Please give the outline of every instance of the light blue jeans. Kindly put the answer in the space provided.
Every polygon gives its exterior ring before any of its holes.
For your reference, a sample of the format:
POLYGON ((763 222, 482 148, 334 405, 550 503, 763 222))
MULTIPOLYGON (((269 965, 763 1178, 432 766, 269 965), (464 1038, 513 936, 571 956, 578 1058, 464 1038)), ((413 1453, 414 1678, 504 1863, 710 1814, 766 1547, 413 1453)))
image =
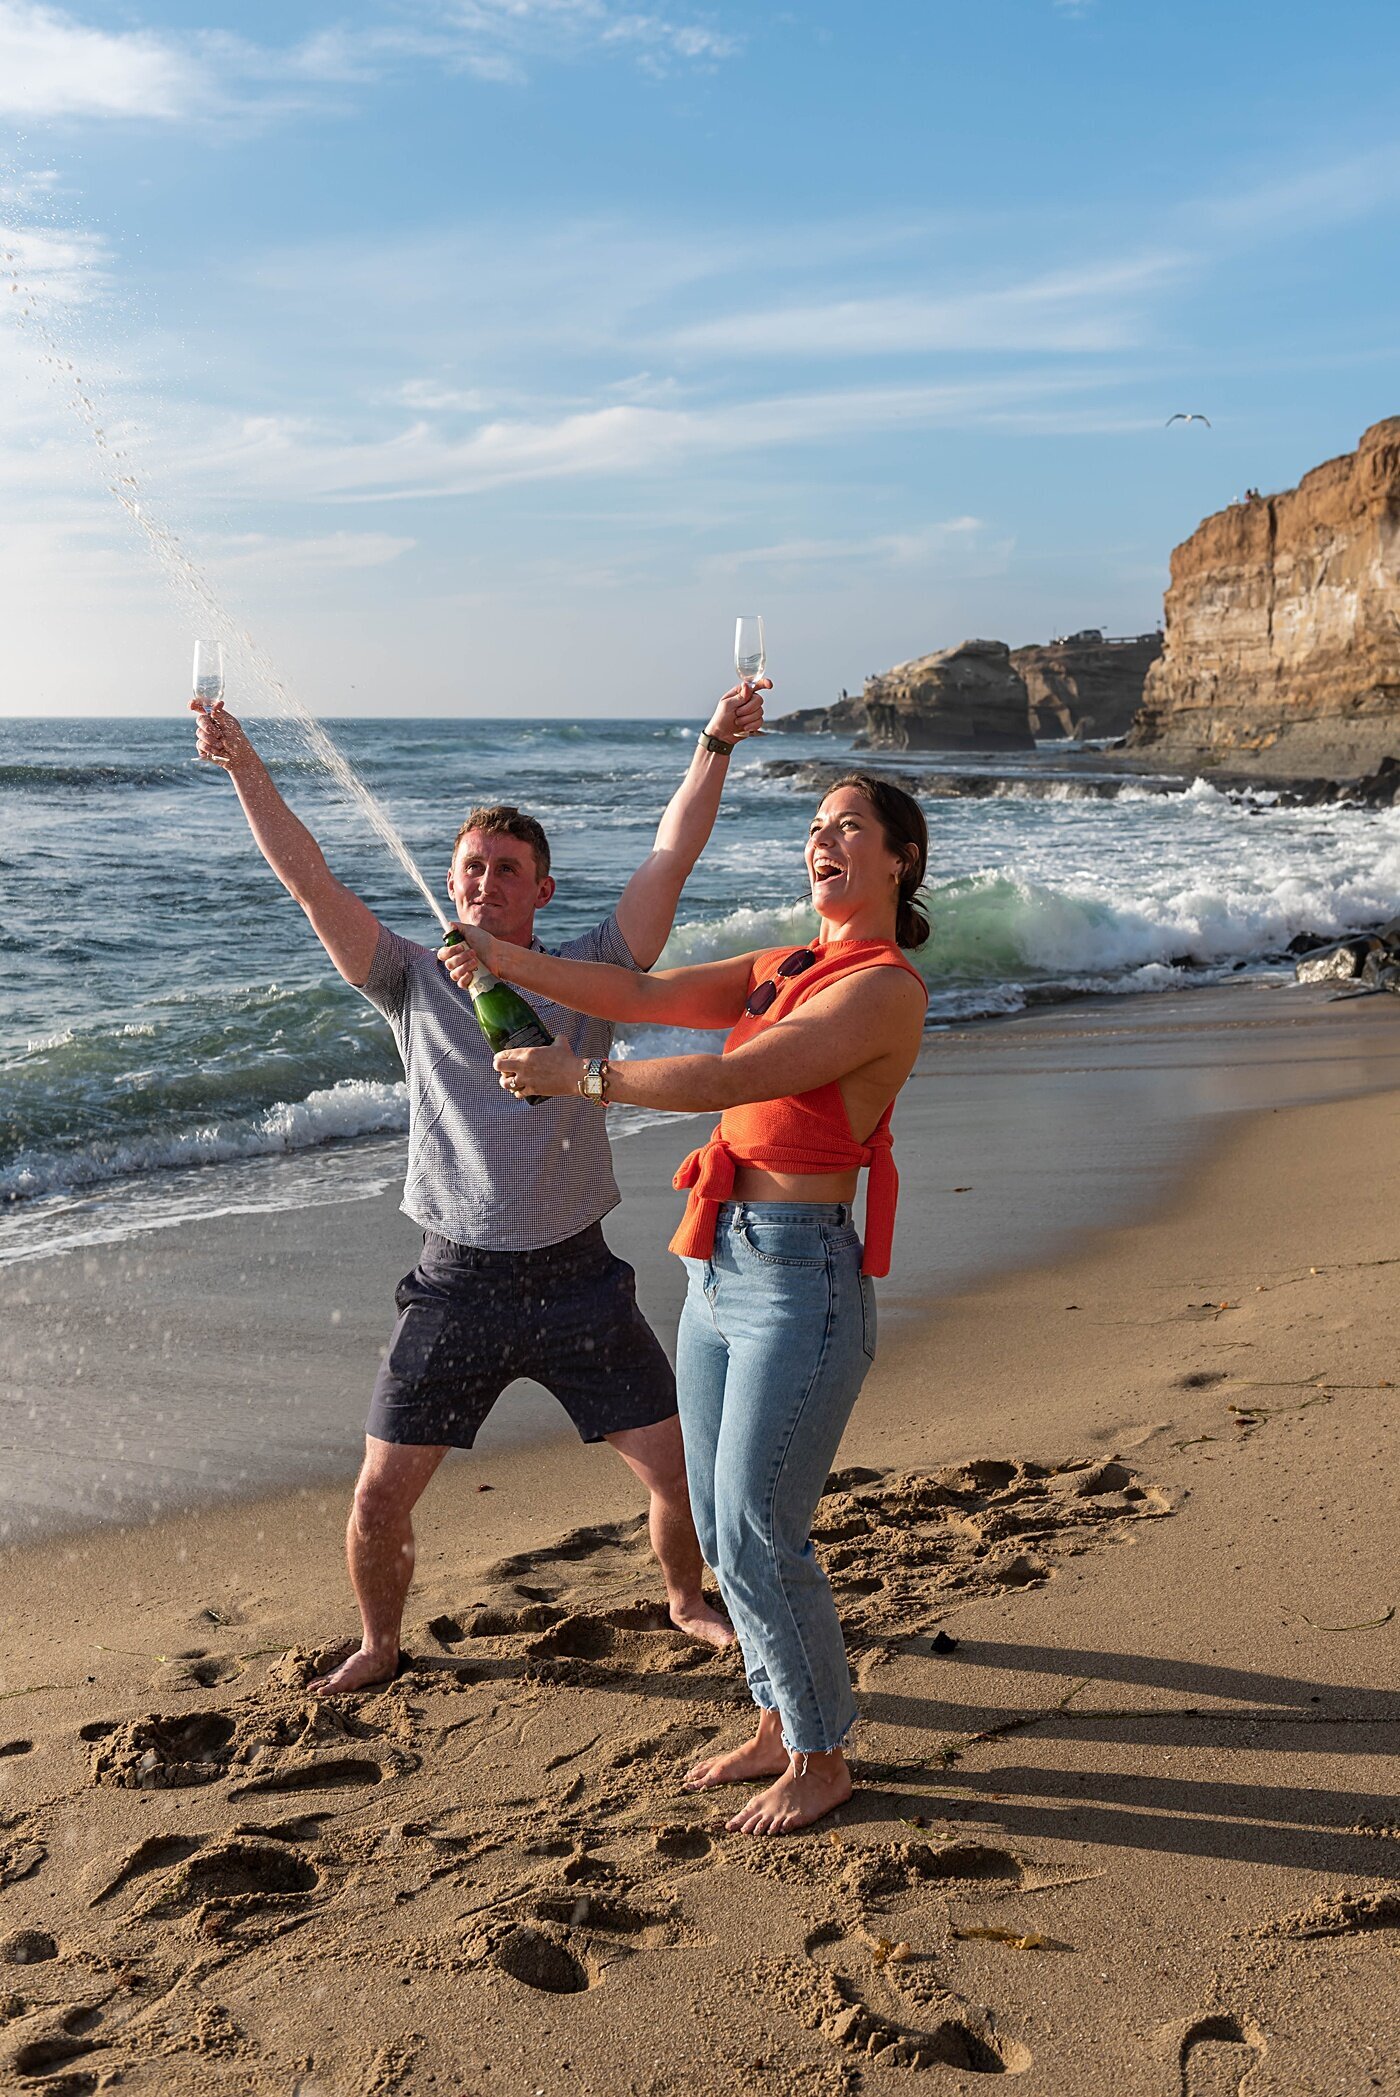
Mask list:
POLYGON ((754 1701, 781 1716, 784 1743, 796 1755, 839 1748, 857 1714, 836 1605, 809 1538, 813 1514, 876 1347, 874 1287, 860 1272, 862 1248, 845 1205, 726 1203, 720 1210, 713 1257, 685 1260, 689 1284, 678 1335, 677 1383, 691 1501, 702 1550, 716 1577, 739 1640, 754 1701))

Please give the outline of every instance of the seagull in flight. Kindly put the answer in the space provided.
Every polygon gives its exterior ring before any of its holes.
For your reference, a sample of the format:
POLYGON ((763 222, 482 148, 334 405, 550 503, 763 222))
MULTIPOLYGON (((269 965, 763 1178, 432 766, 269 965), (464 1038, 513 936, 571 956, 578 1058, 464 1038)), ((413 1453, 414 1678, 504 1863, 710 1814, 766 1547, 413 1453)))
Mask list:
POLYGON ((1167 420, 1166 427, 1179 420, 1187 423, 1198 421, 1204 423, 1207 428, 1211 427, 1209 419, 1205 414, 1178 412, 1167 420))

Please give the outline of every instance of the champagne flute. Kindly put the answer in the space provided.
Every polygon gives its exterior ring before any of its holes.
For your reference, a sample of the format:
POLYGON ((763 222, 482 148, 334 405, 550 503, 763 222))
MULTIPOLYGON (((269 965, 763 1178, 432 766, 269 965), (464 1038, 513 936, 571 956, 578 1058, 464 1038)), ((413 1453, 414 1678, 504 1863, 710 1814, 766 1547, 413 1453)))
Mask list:
POLYGON ((223 644, 215 640, 199 638, 195 644, 193 667, 193 688, 195 700, 206 710, 215 702, 223 698, 225 686, 223 644))
MULTIPOLYGON (((751 684, 765 672, 766 654, 763 618, 758 615, 741 615, 736 618, 734 653, 735 670, 745 683, 751 684)), ((758 728, 753 734, 767 734, 766 729, 758 728)))

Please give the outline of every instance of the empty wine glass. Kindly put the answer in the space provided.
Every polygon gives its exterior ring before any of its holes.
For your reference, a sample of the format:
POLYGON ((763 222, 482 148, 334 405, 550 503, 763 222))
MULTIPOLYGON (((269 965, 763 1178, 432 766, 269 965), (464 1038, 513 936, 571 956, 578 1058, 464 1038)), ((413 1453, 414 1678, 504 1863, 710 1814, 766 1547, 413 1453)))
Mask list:
MULTIPOLYGON (((758 615, 740 615, 736 620, 734 654, 735 669, 742 680, 750 684, 763 675, 766 663, 766 655, 763 618, 758 615)), ((766 734, 766 730, 759 728, 751 733, 766 734)))
POLYGON ((223 645, 216 640, 198 639, 195 645, 193 669, 193 687, 195 700, 206 709, 224 696, 225 687, 223 645))

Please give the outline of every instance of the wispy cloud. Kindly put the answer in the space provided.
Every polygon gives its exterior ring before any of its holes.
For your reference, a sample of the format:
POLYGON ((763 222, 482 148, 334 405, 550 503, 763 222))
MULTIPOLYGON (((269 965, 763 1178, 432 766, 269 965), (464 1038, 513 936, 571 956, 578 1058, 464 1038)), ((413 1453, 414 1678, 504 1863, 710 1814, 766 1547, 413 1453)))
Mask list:
POLYGON ((208 543, 212 562, 220 571, 256 569, 278 577, 293 574, 299 578, 310 572, 331 573, 384 567, 393 563, 415 548, 416 539, 376 532, 364 533, 341 531, 317 537, 296 538, 260 533, 235 534, 208 543))
POLYGON ((328 28, 285 46, 260 44, 214 23, 177 34, 145 28, 111 30, 92 26, 44 0, 0 0, 0 115, 21 120, 112 120, 160 124, 288 115, 305 109, 327 92, 368 84, 405 65, 425 64, 489 80, 521 82, 531 66, 619 52, 653 73, 720 63, 741 48, 739 40, 694 17, 619 7, 606 0, 407 0, 377 21, 328 28))
POLYGON ((1013 542, 1007 539, 989 540, 985 521, 974 516, 959 516, 911 531, 836 538, 802 537, 762 545, 739 548, 709 557, 703 564, 704 572, 717 575, 763 570, 790 574, 823 567, 863 565, 898 570, 950 566, 950 557, 977 559, 979 565, 1008 558, 1013 542))
POLYGON ((345 438, 290 417, 245 419, 210 438, 190 428, 176 448, 181 473, 201 482, 213 477, 228 492, 302 500, 384 501, 470 495, 531 482, 662 474, 691 462, 741 454, 754 458, 774 450, 807 444, 837 445, 885 431, 985 426, 1013 413, 1029 426, 1068 394, 1104 385, 1102 376, 1033 373, 1015 378, 905 387, 859 386, 668 408, 613 403, 551 416, 496 418, 460 437, 423 418, 389 437, 345 438))
POLYGON ((989 350, 1089 352, 1117 349, 1138 338, 1140 322, 1130 303, 1134 296, 1160 287, 1184 268, 1184 256, 1160 252, 1072 272, 1038 276, 1003 287, 950 292, 933 297, 900 293, 788 306, 726 315, 674 332, 669 346, 683 354, 698 352, 757 358, 838 358, 951 350, 989 350))

